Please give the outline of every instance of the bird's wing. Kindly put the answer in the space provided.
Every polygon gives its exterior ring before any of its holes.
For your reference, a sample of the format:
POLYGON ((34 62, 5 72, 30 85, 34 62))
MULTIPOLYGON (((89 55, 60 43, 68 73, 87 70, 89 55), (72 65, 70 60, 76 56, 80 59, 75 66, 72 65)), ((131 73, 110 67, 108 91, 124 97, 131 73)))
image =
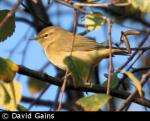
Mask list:
MULTIPOLYGON (((98 43, 93 40, 91 40, 82 36, 78 35, 76 35, 73 45, 73 51, 89 51, 96 50, 100 48, 106 47, 107 46, 100 43, 98 43)), ((63 41, 62 39, 63 42, 67 41, 71 41, 69 43, 67 42, 63 44, 65 45, 61 48, 63 51, 70 52, 72 48, 72 43, 73 41, 68 38, 72 38, 74 37, 67 37, 67 38, 65 37, 63 41)))

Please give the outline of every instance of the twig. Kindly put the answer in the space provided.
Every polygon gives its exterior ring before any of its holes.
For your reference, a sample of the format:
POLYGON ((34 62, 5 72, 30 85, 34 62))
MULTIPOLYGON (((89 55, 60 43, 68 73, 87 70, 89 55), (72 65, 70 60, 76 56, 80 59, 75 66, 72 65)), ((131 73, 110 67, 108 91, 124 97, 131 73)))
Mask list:
MULTIPOLYGON (((126 69, 127 71, 131 69, 132 67, 143 54, 144 52, 143 50, 138 56, 128 68, 126 69)), ((125 83, 123 83, 124 81, 127 77, 128 76, 124 75, 123 76, 121 80, 119 80, 118 86, 116 88, 120 87, 121 84, 124 86, 123 84, 125 83)), ((133 71, 132 73, 134 73, 133 71)), ((126 88, 124 88, 124 89, 125 89, 126 88)))
POLYGON ((142 71, 150 70, 150 66, 145 67, 137 68, 130 72, 134 73, 142 71))
MULTIPOLYGON (((138 52, 139 51, 137 51, 133 53, 123 65, 119 68, 118 69, 117 71, 119 71, 123 69, 135 56, 138 52)), ((150 34, 150 32, 148 33, 147 33, 145 37, 141 42, 138 47, 142 47, 144 43, 145 43, 148 38, 150 34)), ((135 48, 131 48, 131 50, 137 50, 135 48)), ((148 48, 149 48, 149 47, 148 46, 148 48)), ((143 50, 144 50, 144 49, 143 48, 143 50)))
POLYGON ((35 26, 34 22, 31 21, 26 18, 20 17, 16 17, 16 21, 23 22, 29 25, 30 26, 35 27, 35 26))
POLYGON ((40 99, 50 86, 51 85, 47 85, 47 87, 41 92, 37 98, 32 101, 30 106, 28 108, 29 111, 40 99))
MULTIPOLYGON (((123 111, 126 106, 128 106, 128 105, 132 100, 137 93, 137 88, 136 91, 129 95, 125 102, 123 104, 117 111, 123 111)), ((150 71, 146 72, 148 73, 142 75, 142 77, 141 82, 140 80, 142 87, 144 85, 150 76, 150 71)))
POLYGON ((30 37, 29 31, 30 33, 30 28, 28 29, 27 30, 24 35, 20 38, 13 48, 9 51, 9 55, 8 58, 11 58, 19 46, 21 46, 22 42, 23 44, 22 40, 27 41, 28 40, 29 42, 28 37, 29 35, 30 37))
POLYGON ((71 4, 66 2, 62 0, 54 0, 57 2, 63 5, 67 6, 71 8, 73 8, 79 11, 80 13, 85 14, 91 14, 91 12, 86 11, 79 8, 77 8, 71 4))
MULTIPOLYGON (((73 49, 75 41, 76 33, 76 29, 78 21, 78 17, 77 12, 75 9, 74 20, 74 26, 73 35, 71 47, 70 56, 72 56, 73 49)), ((61 107, 61 104, 63 96, 65 89, 67 81, 68 73, 70 71, 66 71, 66 72, 63 83, 61 90, 61 94, 62 94, 60 103, 59 104, 57 111, 60 111, 61 107)), ((75 83, 74 82, 74 84, 75 84, 75 83)))
POLYGON ((78 7, 102 7, 115 6, 113 5, 117 4, 121 2, 117 0, 114 0, 110 2, 100 3, 93 4, 92 2, 92 4, 88 3, 77 3, 79 2, 73 3, 73 6, 78 7))
POLYGON ((78 15, 76 14, 78 14, 76 10, 77 9, 73 9, 75 10, 74 17, 74 21, 73 32, 73 36, 72 40, 71 49, 70 56, 72 56, 73 49, 75 41, 76 33, 78 21, 78 15))
MULTIPOLYGON (((61 88, 58 88, 57 93, 55 97, 55 102, 54 100, 55 103, 53 105, 53 109, 56 110, 57 110, 58 105, 59 103, 58 104, 59 99, 59 95, 61 90, 59 89, 61 88)), ((51 107, 50 108, 51 110, 51 107)))
POLYGON ((133 67, 134 64, 141 58, 144 53, 144 51, 140 52, 140 53, 130 66, 129 66, 127 70, 128 70, 133 67))
POLYGON ((66 86, 67 82, 67 79, 69 75, 68 76, 69 72, 70 71, 66 71, 66 73, 64 79, 63 84, 61 88, 60 95, 60 101, 58 106, 57 111, 60 111, 61 110, 63 97, 66 86))
MULTIPOLYGON (((144 51, 142 51, 138 56, 128 68, 127 70, 131 70, 129 69, 133 67, 132 66, 137 62, 135 61, 139 60, 142 55, 143 55, 144 51)), ((131 101, 126 108, 127 111, 129 107, 130 107, 131 101)), ((123 78, 124 78, 124 77, 123 76, 123 78)), ((121 83, 120 82, 120 84, 121 84, 121 83)))
MULTIPOLYGON (((34 103, 34 107, 36 105, 40 106, 44 106, 48 107, 49 106, 53 106, 53 105, 55 102, 48 100, 44 100, 40 99, 38 100, 34 103)), ((21 102, 25 103, 29 103, 29 104, 33 102, 34 102, 35 99, 30 97, 23 96, 21 102)), ((63 110, 64 109, 68 109, 70 106, 66 103, 62 103, 63 110)), ((57 102, 57 104, 58 104, 58 103, 57 102)))
POLYGON ((111 34, 112 24, 111 20, 107 19, 106 18, 108 25, 108 30, 109 44, 109 51, 110 49, 109 54, 109 69, 108 76, 107 89, 107 95, 111 94, 110 93, 110 87, 112 72, 114 71, 112 61, 112 35, 111 34))
MULTIPOLYGON (((31 15, 37 19, 42 23, 45 25, 50 26, 51 24, 46 22, 45 19, 44 21, 42 17, 41 19, 38 15, 34 14, 32 10, 27 6, 23 3, 21 3, 22 6, 29 11, 31 15)), ((34 22, 34 27, 36 27, 35 23, 34 22)))
MULTIPOLYGON (((150 70, 150 66, 146 67, 137 68, 133 70, 131 70, 131 73, 137 73, 137 72, 150 70)), ((129 78, 125 75, 124 75, 121 80, 118 81, 120 81, 117 87, 116 88, 117 90, 118 88, 123 81, 127 78, 129 78)))
MULTIPOLYGON (((56 78, 50 76, 44 73, 41 73, 37 71, 32 70, 26 67, 18 65, 19 67, 18 73, 28 76, 38 79, 41 81, 47 82, 47 83, 56 85, 57 86, 61 86, 62 84, 62 82, 56 78)), ((107 88, 105 87, 104 87, 97 85, 93 85, 92 88, 85 86, 79 86, 75 87, 75 86, 71 84, 67 84, 66 87, 67 90, 74 90, 87 92, 102 93, 106 93, 107 88)), ((110 89, 110 95, 116 97, 120 98, 125 99, 130 95, 130 93, 123 91, 115 89, 110 89)), ((137 98, 139 97, 135 98, 132 101, 134 102, 150 108, 150 101, 146 99, 143 100, 145 101, 141 101, 141 98, 137 98)))

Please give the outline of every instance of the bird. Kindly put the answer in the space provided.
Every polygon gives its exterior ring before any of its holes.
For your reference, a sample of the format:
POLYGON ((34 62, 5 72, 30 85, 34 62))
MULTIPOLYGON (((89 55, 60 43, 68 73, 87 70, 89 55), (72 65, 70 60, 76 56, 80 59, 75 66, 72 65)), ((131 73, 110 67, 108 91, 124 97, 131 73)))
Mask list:
MULTIPOLYGON (((75 63, 77 62, 81 62, 85 64, 86 66, 86 74, 81 74, 83 69, 82 70, 82 66, 77 66, 79 71, 79 75, 82 75, 81 79, 83 83, 84 83, 89 80, 91 80, 91 74, 96 66, 97 65, 104 59, 109 57, 109 55, 110 51, 109 46, 103 45, 102 43, 98 43, 95 41, 78 34, 75 35, 74 44, 73 42, 74 34, 62 28, 55 26, 48 26, 40 31, 38 35, 34 38, 37 39, 44 50, 47 57, 49 61, 59 68, 65 71, 69 70, 72 71, 65 62, 65 59, 71 55, 73 58, 74 56, 75 63)), ((128 51, 124 50, 117 48, 112 48, 112 54, 115 55, 127 55, 128 51)))

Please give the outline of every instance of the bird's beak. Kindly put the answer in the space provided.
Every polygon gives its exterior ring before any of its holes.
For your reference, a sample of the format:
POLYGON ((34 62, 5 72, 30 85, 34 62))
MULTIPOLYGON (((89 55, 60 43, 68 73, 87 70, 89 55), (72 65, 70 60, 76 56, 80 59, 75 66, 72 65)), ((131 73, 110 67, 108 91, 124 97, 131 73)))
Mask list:
POLYGON ((38 40, 38 36, 35 36, 35 37, 28 39, 31 40, 38 40))

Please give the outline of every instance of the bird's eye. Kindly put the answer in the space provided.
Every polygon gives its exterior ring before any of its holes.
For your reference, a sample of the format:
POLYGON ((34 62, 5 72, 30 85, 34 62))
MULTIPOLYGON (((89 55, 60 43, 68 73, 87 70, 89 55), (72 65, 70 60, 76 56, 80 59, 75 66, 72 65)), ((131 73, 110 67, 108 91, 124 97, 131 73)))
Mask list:
POLYGON ((48 34, 45 34, 44 37, 48 37, 48 34))

